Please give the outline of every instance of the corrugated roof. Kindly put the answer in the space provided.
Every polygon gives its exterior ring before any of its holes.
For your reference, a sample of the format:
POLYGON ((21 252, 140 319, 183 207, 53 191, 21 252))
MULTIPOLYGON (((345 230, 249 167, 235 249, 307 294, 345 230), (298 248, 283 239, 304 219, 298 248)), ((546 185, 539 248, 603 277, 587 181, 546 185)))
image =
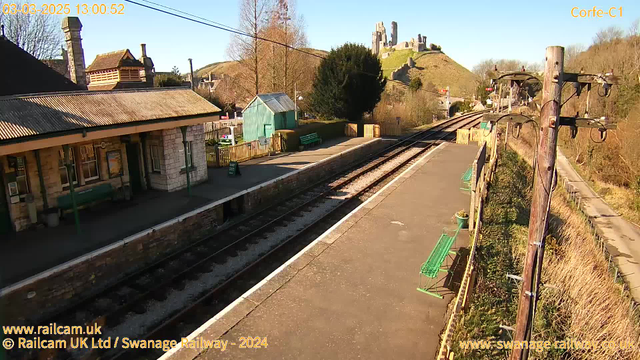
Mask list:
POLYGON ((139 61, 135 59, 128 49, 102 54, 97 55, 93 62, 86 69, 87 72, 90 72, 102 70, 112 69, 125 66, 130 67, 144 67, 144 65, 139 61), (128 53, 133 58, 125 57, 128 53))
POLYGON ((280 113, 290 111, 295 111, 295 105, 293 101, 284 93, 270 93, 268 94, 259 94, 245 107, 245 111, 256 99, 260 99, 273 113, 280 113))
POLYGON ((188 116, 211 115, 221 110, 213 105, 190 89, 179 88, 177 89, 143 89, 102 92, 91 92, 87 91, 0 97, 0 143, 7 140, 58 132, 105 126, 120 125, 138 122, 188 116))

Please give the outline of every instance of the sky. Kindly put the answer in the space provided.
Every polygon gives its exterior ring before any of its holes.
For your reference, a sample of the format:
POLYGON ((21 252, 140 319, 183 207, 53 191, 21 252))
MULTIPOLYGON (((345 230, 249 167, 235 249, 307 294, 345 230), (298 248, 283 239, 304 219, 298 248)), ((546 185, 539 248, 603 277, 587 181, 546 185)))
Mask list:
MULTIPOLYGON (((304 18, 309 46, 328 51, 347 42, 359 43, 369 47, 376 22, 383 21, 389 35, 391 21, 398 22, 398 41, 408 41, 419 33, 427 36, 427 43, 439 44, 445 53, 468 69, 485 59, 516 59, 528 62, 542 62, 546 46, 580 44, 588 48, 596 31, 611 26, 617 26, 627 31, 634 20, 640 18, 640 0, 598 1, 566 0, 521 2, 496 0, 489 2, 477 0, 438 1, 320 0, 297 0, 297 10, 304 18), (594 5, 606 13, 613 6, 616 17, 588 18, 573 17, 571 12, 592 9, 594 5)), ((213 62, 229 60, 226 51, 231 37, 229 33, 174 17, 119 0, 111 3, 125 2, 124 15, 79 15, 83 27, 82 34, 86 65, 90 64, 97 54, 128 48, 136 57, 140 57, 140 43, 147 43, 147 53, 153 60, 157 71, 169 71, 175 65, 184 73, 189 71, 188 58, 192 58, 194 70, 213 62)), ((238 26, 240 0, 153 0, 157 3, 168 6, 234 27, 238 26)), ((73 12, 78 1, 69 1, 73 12)))

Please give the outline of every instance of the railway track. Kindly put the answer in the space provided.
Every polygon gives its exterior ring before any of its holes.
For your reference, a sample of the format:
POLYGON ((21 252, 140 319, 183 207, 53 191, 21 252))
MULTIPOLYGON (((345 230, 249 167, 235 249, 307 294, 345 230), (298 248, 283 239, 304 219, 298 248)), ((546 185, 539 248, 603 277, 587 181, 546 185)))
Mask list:
MULTIPOLYGON (((195 243, 122 280, 98 293, 75 304, 42 322, 46 324, 69 325, 102 324, 102 338, 119 336, 134 339, 178 339, 189 334, 205 320, 213 316, 266 276, 392 179, 395 174, 410 166, 428 149, 447 138, 456 129, 476 126, 481 120, 481 113, 473 113, 443 121, 430 129, 403 138, 370 158, 355 165, 341 174, 318 182, 275 205, 260 211, 222 229, 208 238, 195 243)), ((120 349, 102 350, 81 350, 67 349, 49 355, 56 359, 128 358, 157 358, 161 353, 151 351, 133 352, 120 349)), ((33 358, 42 355, 35 352, 16 354, 22 358, 33 358)))

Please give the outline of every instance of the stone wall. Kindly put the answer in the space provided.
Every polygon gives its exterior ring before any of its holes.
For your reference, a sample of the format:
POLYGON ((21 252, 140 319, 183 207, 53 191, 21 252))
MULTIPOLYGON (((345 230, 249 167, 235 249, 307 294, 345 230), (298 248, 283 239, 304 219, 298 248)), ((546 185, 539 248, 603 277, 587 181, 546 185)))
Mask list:
MULTIPOLYGON (((150 133, 147 138, 147 162, 149 169, 151 187, 158 190, 175 191, 186 187, 186 175, 184 167, 184 155, 183 151, 184 147, 182 140, 182 131, 178 128, 156 131, 150 133), (158 172, 151 171, 151 146, 157 146, 161 147, 161 159, 160 164, 161 170, 158 172)), ((193 166, 190 170, 190 181, 192 185, 206 180, 208 176, 206 161, 205 141, 204 124, 189 126, 187 130, 187 141, 191 141, 193 166)))
MULTIPOLYGON (((77 174, 77 183, 74 188, 77 192, 84 190, 110 182, 114 189, 121 187, 122 182, 129 183, 128 165, 125 146, 118 137, 101 139, 93 142, 81 143, 70 145, 74 149, 77 174), (98 162, 99 178, 89 181, 85 181, 81 168, 81 162, 79 152, 79 145, 93 144, 98 162), (106 156, 107 152, 115 150, 121 151, 122 164, 124 173, 123 177, 109 178, 106 156)), ((39 150, 44 183, 46 190, 48 206, 53 207, 57 206, 57 197, 69 194, 69 187, 62 187, 59 164, 59 153, 63 147, 53 147, 39 150)), ((38 173, 35 150, 22 153, 12 154, 12 156, 26 157, 27 178, 30 192, 33 196, 37 211, 43 211, 44 205, 38 173)), ((23 201, 11 205, 7 192, 7 189, 3 189, 8 200, 11 217, 16 231, 24 230, 31 225, 27 203, 23 201)), ((13 171, 9 167, 7 155, 0 158, 0 165, 3 171, 3 175, 13 171)))
POLYGON ((277 201, 305 188, 326 176, 333 175, 347 166, 387 146, 383 140, 375 140, 345 152, 237 194, 233 197, 210 204, 106 247, 4 289, 0 290, 0 308, 7 309, 4 315, 5 322, 12 324, 20 324, 28 316, 43 316, 67 305, 72 297, 75 301, 80 298, 85 297, 129 274, 142 268, 180 248, 211 235, 216 229, 230 215, 223 212, 248 213, 272 204, 277 201), (35 292, 35 296, 26 296, 31 292, 35 292))

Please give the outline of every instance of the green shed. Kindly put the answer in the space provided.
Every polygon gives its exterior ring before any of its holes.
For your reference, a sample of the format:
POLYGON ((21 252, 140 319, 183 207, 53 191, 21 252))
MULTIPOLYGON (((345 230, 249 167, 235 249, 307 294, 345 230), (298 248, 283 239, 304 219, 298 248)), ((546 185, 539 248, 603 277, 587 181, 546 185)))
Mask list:
POLYGON ((267 94, 259 94, 243 109, 243 137, 244 141, 253 141, 263 136, 270 137, 276 130, 293 129, 297 126, 295 119, 295 103, 284 93, 271 93, 267 94))

